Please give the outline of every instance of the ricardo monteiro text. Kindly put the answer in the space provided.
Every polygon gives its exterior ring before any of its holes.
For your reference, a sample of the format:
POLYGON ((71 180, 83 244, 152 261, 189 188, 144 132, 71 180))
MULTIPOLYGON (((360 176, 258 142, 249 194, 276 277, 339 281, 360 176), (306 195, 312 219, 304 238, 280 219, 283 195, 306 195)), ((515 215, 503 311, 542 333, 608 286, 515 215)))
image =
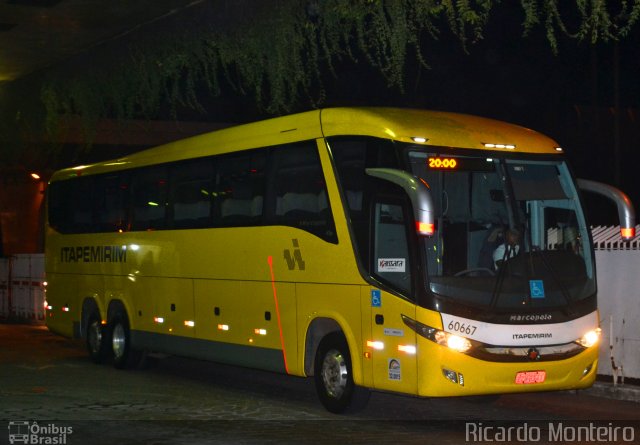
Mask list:
POLYGON ((636 435, 636 429, 632 426, 616 425, 610 422, 606 425, 590 422, 583 425, 568 425, 561 422, 550 422, 541 428, 539 421, 535 426, 525 423, 519 425, 505 426, 492 424, 486 425, 481 422, 466 423, 465 438, 467 442, 487 442, 528 443, 544 441, 544 443, 555 442, 567 442, 594 443, 613 442, 617 443, 634 442, 636 435))
POLYGON ((77 246, 75 247, 61 247, 60 252, 60 260, 64 263, 91 262, 127 262, 127 250, 126 246, 77 246))

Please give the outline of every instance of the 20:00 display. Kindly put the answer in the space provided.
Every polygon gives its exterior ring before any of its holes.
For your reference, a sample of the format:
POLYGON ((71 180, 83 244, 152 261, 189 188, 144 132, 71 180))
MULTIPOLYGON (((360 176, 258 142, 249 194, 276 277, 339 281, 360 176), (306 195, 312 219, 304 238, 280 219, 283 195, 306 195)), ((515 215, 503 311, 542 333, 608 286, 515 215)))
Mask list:
POLYGON ((447 168, 452 169, 456 168, 457 164, 457 160, 453 158, 449 158, 429 157, 428 162, 429 168, 447 168))

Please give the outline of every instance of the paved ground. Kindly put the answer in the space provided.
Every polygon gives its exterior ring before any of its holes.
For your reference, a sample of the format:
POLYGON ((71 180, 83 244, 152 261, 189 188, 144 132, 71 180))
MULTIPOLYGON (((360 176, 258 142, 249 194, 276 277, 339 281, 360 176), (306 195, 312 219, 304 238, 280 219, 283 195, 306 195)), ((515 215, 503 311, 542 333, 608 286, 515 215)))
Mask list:
POLYGON ((41 437, 53 438, 61 428, 71 428, 72 432, 65 437, 66 443, 137 443, 141 444, 208 443, 358 443, 367 444, 388 443, 451 444, 464 443, 468 428, 508 425, 542 431, 541 440, 531 440, 536 443, 548 443, 549 422, 558 435, 558 425, 587 426, 594 422, 609 427, 627 428, 626 434, 635 434, 631 442, 620 439, 617 443, 640 443, 640 403, 595 396, 608 390, 605 383, 590 391, 503 396, 492 405, 457 399, 421 399, 374 392, 368 407, 362 412, 350 417, 335 416, 325 411, 317 400, 311 380, 173 357, 159 360, 147 370, 121 371, 105 365, 94 365, 88 359, 81 343, 50 334, 44 327, 0 324, 0 444, 9 441, 8 431, 19 429, 17 422, 24 422, 41 437))
POLYGON ((640 404, 640 386, 629 384, 620 385, 622 384, 615 385, 609 381, 597 381, 593 387, 583 392, 596 397, 620 400, 632 401, 640 404))

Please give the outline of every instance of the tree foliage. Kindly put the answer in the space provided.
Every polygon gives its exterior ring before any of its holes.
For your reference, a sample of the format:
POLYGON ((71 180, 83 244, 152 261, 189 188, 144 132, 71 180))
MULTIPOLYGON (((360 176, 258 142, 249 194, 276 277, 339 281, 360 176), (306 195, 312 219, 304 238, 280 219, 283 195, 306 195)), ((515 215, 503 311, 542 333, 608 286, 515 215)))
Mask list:
POLYGON ((601 41, 607 42, 617 40, 627 36, 640 17, 640 1, 634 0, 611 1, 607 0, 574 0, 575 3, 566 1, 554 0, 520 0, 522 6, 525 13, 524 29, 526 35, 530 30, 539 25, 543 25, 549 43, 555 52, 558 48, 558 34, 580 41, 585 41, 595 44, 601 41))
MULTIPOLYGON (((41 95, 46 111, 46 130, 53 135, 59 127, 59 119, 67 115, 82 115, 89 140, 96 121, 105 116, 127 119, 142 117, 153 118, 166 103, 174 115, 180 106, 200 111, 203 92, 215 97, 228 88, 253 98, 258 107, 270 114, 286 113, 302 101, 312 107, 321 105, 326 96, 323 81, 328 72, 337 77, 336 64, 345 59, 368 64, 383 76, 388 86, 402 90, 407 59, 411 57, 425 67, 429 67, 429 45, 438 40, 455 38, 464 51, 482 38, 493 9, 506 6, 498 0, 281 0, 265 2, 253 0, 236 0, 232 2, 212 2, 205 20, 187 31, 175 30, 169 35, 156 35, 130 42, 125 55, 112 56, 74 71, 57 70, 43 84, 41 95)), ((537 28, 543 29, 552 51, 558 51, 560 37, 592 43, 621 39, 627 35, 640 18, 640 0, 520 0, 523 34, 527 35, 537 28)))

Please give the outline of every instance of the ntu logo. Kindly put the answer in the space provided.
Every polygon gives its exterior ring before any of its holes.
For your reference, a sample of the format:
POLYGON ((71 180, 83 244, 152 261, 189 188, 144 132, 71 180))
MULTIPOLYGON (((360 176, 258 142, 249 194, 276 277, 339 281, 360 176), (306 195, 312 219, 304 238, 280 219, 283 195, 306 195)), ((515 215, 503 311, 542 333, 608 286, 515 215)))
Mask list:
POLYGON ((292 243, 294 248, 293 256, 290 249, 286 249, 283 251, 284 259, 286 260, 287 266, 289 270, 294 270, 297 264, 298 269, 302 271, 305 270, 305 263, 302 257, 301 252, 299 248, 299 244, 297 239, 292 239, 292 243))

